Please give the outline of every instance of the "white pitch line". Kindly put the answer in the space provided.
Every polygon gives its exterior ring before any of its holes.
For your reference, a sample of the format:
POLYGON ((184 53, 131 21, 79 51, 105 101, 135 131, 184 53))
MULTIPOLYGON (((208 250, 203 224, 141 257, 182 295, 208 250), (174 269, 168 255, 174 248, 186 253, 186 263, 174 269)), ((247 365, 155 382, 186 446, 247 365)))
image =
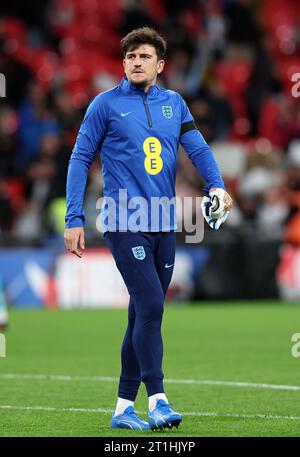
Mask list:
MULTIPOLYGON (((233 381, 211 380, 180 379, 171 379, 165 378, 164 383, 199 385, 214 385, 238 387, 251 388, 256 388, 277 390, 300 391, 300 386, 288 385, 282 385, 262 383, 241 382, 233 381)), ((105 382, 116 382, 120 379, 117 377, 93 376, 73 376, 65 375, 25 374, 11 374, 0 374, 0 379, 18 379, 58 381, 82 381, 105 382)))
POLYGON ((17 410, 40 411, 61 412, 80 412, 99 413, 108 414, 113 412, 113 410, 102 408, 59 408, 55 407, 37 406, 24 406, 4 405, 0 405, 0 410, 17 410))
MULTIPOLYGON (((251 419, 294 420, 300 420, 300 416, 284 416, 278 415, 260 414, 249 414, 229 413, 207 412, 196 412, 182 411, 183 416, 204 417, 227 417, 247 419, 251 419)), ((0 410, 11 410, 34 411, 59 412, 68 412, 91 413, 96 413, 111 414, 114 410, 102 408, 62 408, 42 406, 24 406, 4 405, 0 405, 0 410)), ((147 411, 136 411, 137 413, 142 414, 147 414, 147 411)))
POLYGON ((0 374, 0 379, 20 379, 37 380, 68 381, 78 381, 111 382, 118 381, 119 378, 115 377, 93 376, 80 376, 60 375, 56 375, 34 374, 16 374, 0 374))

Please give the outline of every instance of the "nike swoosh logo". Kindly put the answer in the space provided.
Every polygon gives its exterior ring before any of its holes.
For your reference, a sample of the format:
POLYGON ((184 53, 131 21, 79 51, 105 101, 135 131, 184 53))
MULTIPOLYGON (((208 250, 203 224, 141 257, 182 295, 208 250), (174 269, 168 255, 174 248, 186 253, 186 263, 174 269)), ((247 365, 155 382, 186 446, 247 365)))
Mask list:
POLYGON ((132 112, 122 113, 121 111, 121 116, 124 117, 131 113, 132 112))
POLYGON ((170 268, 175 264, 168 265, 166 262, 165 267, 166 269, 170 268))

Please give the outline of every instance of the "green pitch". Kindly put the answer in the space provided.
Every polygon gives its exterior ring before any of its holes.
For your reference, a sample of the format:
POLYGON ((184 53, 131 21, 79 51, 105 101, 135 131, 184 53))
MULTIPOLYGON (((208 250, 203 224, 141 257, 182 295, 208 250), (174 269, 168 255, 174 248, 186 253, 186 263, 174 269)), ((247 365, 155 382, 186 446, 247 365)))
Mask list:
MULTIPOLYGON (((167 396, 176 409, 183 414, 183 422, 178 430, 139 433, 126 430, 110 430, 109 425, 112 410, 115 405, 120 367, 120 347, 126 324, 126 310, 28 311, 10 311, 10 329, 6 334, 7 358, 0 358, 0 436, 101 436, 110 437, 121 436, 174 437, 213 436, 300 436, 300 387, 292 389, 287 386, 300 386, 300 358, 291 357, 292 335, 300 332, 300 307, 283 303, 229 304, 205 304, 199 306, 166 306, 163 325, 164 343, 164 368, 167 396)), ((146 419, 147 403, 145 390, 142 385, 135 407, 146 419)))

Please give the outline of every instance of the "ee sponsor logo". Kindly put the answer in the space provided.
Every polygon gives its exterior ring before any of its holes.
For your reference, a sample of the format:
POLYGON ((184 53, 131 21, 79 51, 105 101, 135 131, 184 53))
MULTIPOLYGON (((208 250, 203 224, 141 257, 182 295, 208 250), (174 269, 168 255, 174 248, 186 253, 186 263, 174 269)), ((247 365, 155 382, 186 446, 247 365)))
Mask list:
POLYGON ((146 156, 144 161, 144 165, 146 170, 149 174, 154 175, 160 173, 163 167, 163 161, 161 157, 162 146, 159 140, 155 137, 147 137, 143 144, 143 150, 146 156))

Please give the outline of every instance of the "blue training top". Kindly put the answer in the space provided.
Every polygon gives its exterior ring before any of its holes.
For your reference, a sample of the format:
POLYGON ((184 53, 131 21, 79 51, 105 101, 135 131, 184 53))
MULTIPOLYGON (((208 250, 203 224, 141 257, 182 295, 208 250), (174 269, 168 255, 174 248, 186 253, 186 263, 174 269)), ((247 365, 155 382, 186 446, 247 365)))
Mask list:
POLYGON ((102 208, 102 223, 105 230, 130 230, 130 218, 137 222, 140 231, 166 231, 176 229, 176 216, 173 211, 167 219, 160 214, 157 220, 151 220, 151 198, 167 197, 166 202, 175 197, 175 187, 178 147, 180 142, 206 183, 204 190, 208 191, 213 187, 220 187, 224 189, 224 184, 217 164, 210 148, 195 125, 193 118, 184 100, 178 93, 153 85, 147 93, 123 78, 119 85, 96 96, 89 105, 79 131, 69 164, 67 183, 67 203, 66 228, 79 227, 84 225, 83 201, 89 167, 100 149, 104 183, 104 200, 102 208))

